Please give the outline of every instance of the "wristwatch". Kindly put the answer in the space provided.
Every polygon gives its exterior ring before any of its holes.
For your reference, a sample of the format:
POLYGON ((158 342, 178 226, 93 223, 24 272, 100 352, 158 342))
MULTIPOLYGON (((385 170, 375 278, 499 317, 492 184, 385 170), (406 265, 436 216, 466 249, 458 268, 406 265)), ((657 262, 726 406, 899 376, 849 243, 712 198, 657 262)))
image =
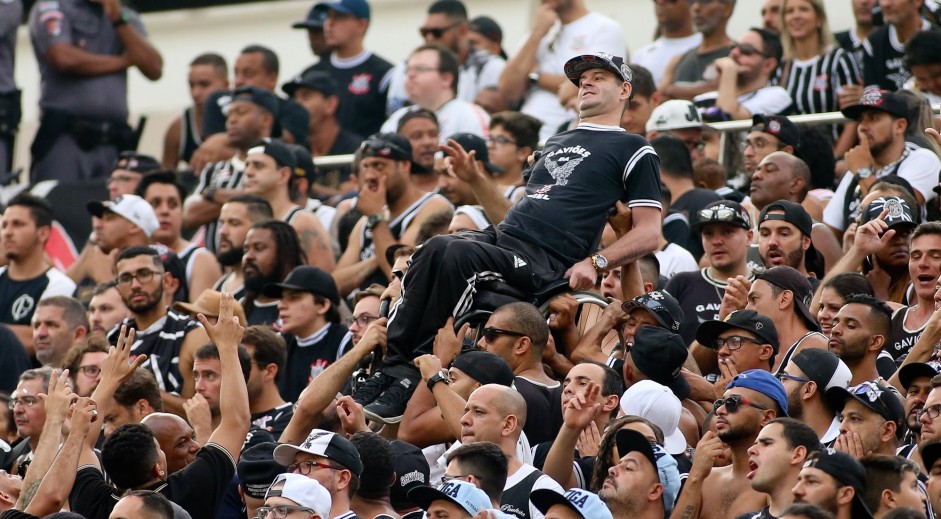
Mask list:
POLYGON ((873 170, 869 167, 861 167, 856 171, 856 175, 861 179, 867 179, 872 176, 873 170))
POLYGON ((366 229, 371 231, 381 222, 387 221, 385 215, 381 214, 376 214, 374 215, 368 215, 366 223, 366 229))
POLYGON ((528 77, 532 86, 537 86, 540 78, 540 73, 538 72, 532 72, 528 74, 528 77))
POLYGON ((118 19, 112 21, 113 28, 117 28, 128 23, 129 17, 126 12, 122 12, 118 19))
POLYGON ((606 257, 600 254, 593 254, 590 259, 593 267, 599 272, 605 272, 608 268, 609 263, 606 257))
POLYGON ((434 386, 440 382, 450 385, 451 382, 446 372, 443 370, 437 373, 430 378, 427 382, 427 386, 430 391, 433 391, 434 386))

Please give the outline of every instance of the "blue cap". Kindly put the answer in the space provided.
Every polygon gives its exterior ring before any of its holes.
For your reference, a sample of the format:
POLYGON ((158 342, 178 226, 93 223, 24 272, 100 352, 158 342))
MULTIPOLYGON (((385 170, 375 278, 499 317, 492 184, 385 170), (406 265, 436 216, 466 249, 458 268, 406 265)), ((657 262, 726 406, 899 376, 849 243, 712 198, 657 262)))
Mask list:
POLYGON ((613 519, 612 513, 596 494, 579 488, 572 488, 563 495, 552 489, 535 489, 530 495, 530 500, 537 509, 544 514, 548 514, 549 509, 556 504, 561 504, 572 509, 584 519, 613 519))
POLYGON ((782 416, 788 416, 787 395, 782 383, 769 372, 757 369, 753 369, 744 372, 734 377, 732 381, 726 386, 726 390, 738 387, 750 389, 761 393, 775 401, 782 412, 782 416))
POLYGON ((318 9, 316 5, 309 11, 306 19, 293 24, 291 28, 300 29, 317 29, 322 30, 326 19, 326 11, 322 9, 318 9))
POLYGON ((314 10, 330 10, 353 15, 358 18, 370 20, 370 6, 366 0, 331 0, 333 1, 319 2, 314 6, 314 10))

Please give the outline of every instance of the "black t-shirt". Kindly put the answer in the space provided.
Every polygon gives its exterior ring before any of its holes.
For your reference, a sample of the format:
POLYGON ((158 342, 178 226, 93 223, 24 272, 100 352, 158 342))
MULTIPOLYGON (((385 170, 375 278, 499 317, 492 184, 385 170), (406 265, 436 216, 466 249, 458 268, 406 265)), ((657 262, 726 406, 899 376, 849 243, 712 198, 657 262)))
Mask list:
MULTIPOLYGON (((275 96, 278 100, 278 113, 274 120, 270 136, 277 138, 282 137, 283 130, 287 130, 294 138, 296 143, 307 146, 309 138, 309 113, 304 107, 292 100, 275 96)), ((206 102, 203 114, 203 122, 202 135, 207 136, 212 134, 225 132, 226 118, 223 111, 232 99, 229 91, 218 91, 212 93, 206 102)))
POLYGON ((38 302, 45 297, 55 295, 64 295, 71 296, 75 289, 75 284, 61 272, 51 268, 38 277, 25 280, 14 280, 10 278, 7 265, 0 268, 0 323, 15 325, 30 325, 32 317, 38 302))
POLYGON ((704 269, 694 272, 684 272, 675 274, 667 284, 666 290, 677 299, 684 313, 685 319, 681 325, 680 334, 685 342, 690 345, 695 339, 696 331, 701 323, 712 320, 717 320, 721 302, 727 283, 713 279, 708 275, 708 269, 704 269))
MULTIPOLYGON (((273 325, 278 321, 279 315, 278 305, 279 301, 276 300, 271 302, 261 303, 256 298, 251 307, 246 313, 246 318, 249 325, 273 325)), ((245 307, 248 306, 244 303, 247 297, 239 302, 245 307)))
POLYGON ((367 50, 359 57, 344 63, 332 56, 322 60, 306 69, 326 72, 332 76, 340 88, 338 93, 339 105, 336 116, 341 128, 362 136, 368 136, 378 132, 386 118, 386 108, 389 83, 389 73, 394 65, 367 50))
POLYGON ((551 387, 536 383, 524 378, 516 376, 514 386, 527 403, 527 415, 533 419, 527 419, 523 429, 531 445, 553 440, 558 432, 562 424, 561 401, 561 394, 562 388, 561 384, 551 387))
POLYGON ((112 345, 116 345, 121 325, 137 329, 135 340, 131 347, 131 356, 144 354, 148 356, 142 367, 150 370, 154 375, 161 390, 179 395, 184 382, 179 366, 179 357, 181 346, 187 334, 201 326, 194 318, 168 309, 167 315, 156 322, 145 330, 140 330, 133 318, 128 318, 114 327, 108 334, 107 338, 112 345))
MULTIPOLYGON (((194 461, 181 470, 170 475, 167 480, 148 489, 158 491, 171 501, 179 505, 194 518, 211 518, 215 517, 227 486, 235 473, 235 462, 228 452, 214 443, 209 443, 198 452, 194 461)), ((105 482, 100 470, 93 466, 85 466, 78 469, 74 485, 69 496, 69 503, 72 510, 90 519, 107 519, 120 497, 119 490, 105 482)))
POLYGON ((524 197, 509 210, 499 229, 509 235, 540 247, 569 265, 579 262, 595 251, 610 209, 620 200, 630 207, 650 207, 661 209, 659 158, 646 140, 621 128, 591 124, 582 124, 576 128, 551 137, 546 143, 542 154, 533 168, 524 197))
POLYGON ((294 402, 310 382, 351 347, 351 337, 346 326, 334 323, 329 324, 309 337, 299 339, 291 334, 284 334, 284 338, 287 345, 287 359, 284 373, 279 382, 279 390, 282 398, 287 401, 294 402))
MULTIPOLYGON (((581 457, 576 449, 572 467, 576 477, 576 487, 587 489, 589 487, 594 465, 595 457, 591 456, 581 457)), ((533 457, 532 465, 541 471, 554 441, 546 441, 538 444, 531 448, 533 457)))
POLYGON ((17 337, 6 325, 0 324, 0 345, 4 345, 0 350, 0 391, 12 392, 16 387, 20 374, 24 371, 32 367, 30 359, 17 337))
MULTIPOLYGON (((900 90, 912 75, 904 66, 904 43, 900 42, 894 25, 885 25, 873 31, 863 43, 863 78, 865 86, 876 85, 881 89, 892 91, 900 90)), ((930 23, 926 20, 922 20, 922 30, 933 30, 930 23)))
POLYGON ((920 328, 913 330, 908 329, 904 324, 905 319, 911 307, 903 307, 894 312, 891 321, 890 332, 882 351, 888 352, 893 358, 897 366, 900 366, 907 356, 924 331, 927 324, 927 320, 920 328))
POLYGON ((268 431, 277 439, 282 433, 293 416, 293 404, 289 401, 275 408, 261 412, 251 414, 251 423, 255 426, 268 431))
POLYGON ((39 517, 14 509, 10 509, 0 513, 0 519, 40 519, 39 517))

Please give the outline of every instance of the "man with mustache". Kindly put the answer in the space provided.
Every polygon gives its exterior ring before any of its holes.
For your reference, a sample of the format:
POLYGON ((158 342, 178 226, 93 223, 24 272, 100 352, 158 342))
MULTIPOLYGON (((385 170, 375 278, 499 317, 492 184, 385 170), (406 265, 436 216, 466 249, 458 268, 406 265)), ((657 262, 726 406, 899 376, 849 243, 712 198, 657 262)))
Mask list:
POLYGON ((306 257, 293 227, 286 222, 275 220, 265 220, 252 226, 245 238, 242 262, 242 271, 245 287, 245 296, 240 301, 245 311, 247 321, 249 325, 264 324, 274 324, 278 319, 279 299, 265 295, 262 291, 267 285, 281 282, 295 267, 306 264, 306 257))

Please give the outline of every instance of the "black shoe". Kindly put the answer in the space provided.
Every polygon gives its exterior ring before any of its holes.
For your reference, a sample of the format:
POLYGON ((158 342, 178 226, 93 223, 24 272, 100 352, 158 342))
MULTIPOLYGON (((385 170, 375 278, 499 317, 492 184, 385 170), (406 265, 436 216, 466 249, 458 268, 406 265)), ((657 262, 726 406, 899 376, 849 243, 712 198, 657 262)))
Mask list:
POLYGON ((385 375, 381 371, 370 376, 365 382, 355 389, 352 395, 353 400, 362 405, 367 405, 376 400, 389 385, 393 383, 395 379, 385 375))
POLYGON ((375 401, 364 408, 365 417, 370 420, 386 424, 396 424, 401 421, 408 402, 418 384, 421 380, 420 376, 411 373, 395 380, 375 401))

